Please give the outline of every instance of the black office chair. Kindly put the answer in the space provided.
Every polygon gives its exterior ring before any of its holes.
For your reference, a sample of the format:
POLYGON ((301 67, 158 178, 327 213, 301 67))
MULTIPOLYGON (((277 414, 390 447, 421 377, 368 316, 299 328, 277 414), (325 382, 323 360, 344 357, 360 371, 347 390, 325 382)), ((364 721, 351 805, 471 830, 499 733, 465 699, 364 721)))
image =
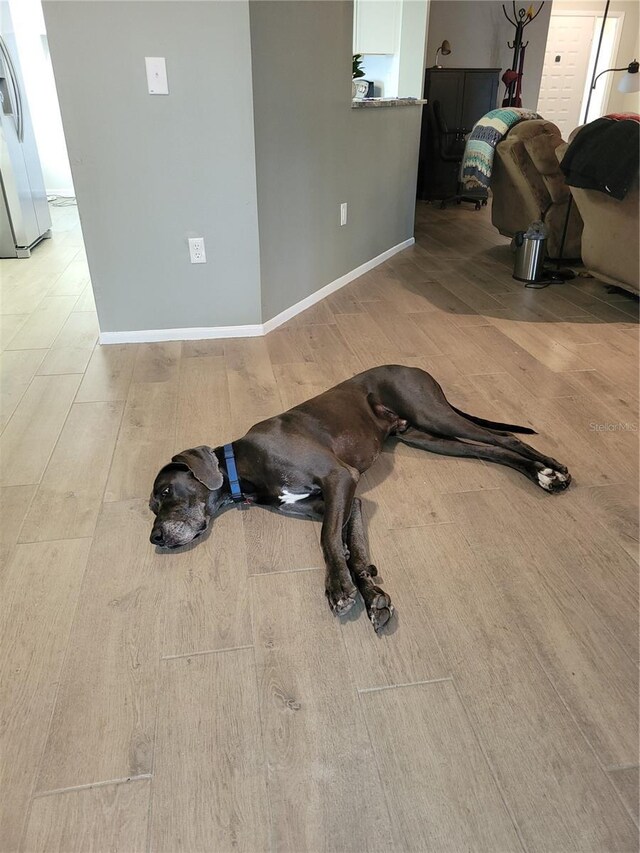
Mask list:
POLYGON ((424 179, 424 197, 430 200, 439 200, 441 209, 445 208, 447 203, 454 201, 459 204, 463 201, 470 201, 478 210, 482 204, 487 204, 487 194, 485 190, 474 192, 464 191, 459 180, 460 167, 463 159, 466 141, 463 130, 449 130, 439 101, 435 100, 427 106, 427 134, 429 153, 424 179), (428 164, 434 164, 431 169, 428 164))

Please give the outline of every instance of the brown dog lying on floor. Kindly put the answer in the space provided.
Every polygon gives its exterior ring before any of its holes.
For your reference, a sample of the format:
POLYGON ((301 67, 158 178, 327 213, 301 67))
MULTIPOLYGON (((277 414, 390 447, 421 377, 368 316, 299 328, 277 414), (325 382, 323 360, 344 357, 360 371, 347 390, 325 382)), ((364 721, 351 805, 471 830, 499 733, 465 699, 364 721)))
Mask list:
POLYGON ((359 478, 376 460, 386 439, 392 435, 410 445, 439 454, 479 458, 515 468, 549 494, 565 490, 571 481, 567 468, 509 434, 536 432, 529 428, 484 420, 457 410, 446 399, 441 387, 429 374, 417 368, 389 364, 368 370, 283 413, 253 426, 243 438, 221 447, 200 446, 180 452, 157 474, 149 505, 156 518, 149 541, 162 548, 174 548, 187 544, 204 532, 210 520, 228 507, 258 504, 287 515, 322 521, 321 541, 326 567, 325 591, 332 611, 343 616, 353 605, 359 590, 376 632, 390 620, 393 610, 389 596, 372 582, 378 570, 370 564, 363 527, 360 498, 354 497, 359 478))

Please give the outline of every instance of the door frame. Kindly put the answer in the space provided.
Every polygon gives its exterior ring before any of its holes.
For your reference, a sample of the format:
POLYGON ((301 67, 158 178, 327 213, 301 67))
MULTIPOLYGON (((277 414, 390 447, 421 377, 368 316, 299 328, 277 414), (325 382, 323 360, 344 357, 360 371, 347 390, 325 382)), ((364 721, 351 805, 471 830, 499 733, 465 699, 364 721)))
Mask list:
MULTIPOLYGON (((583 9, 557 10, 551 10, 549 29, 553 17, 585 17, 594 19, 594 27, 592 37, 592 49, 594 41, 599 35, 597 24, 599 18, 603 18, 603 12, 583 9)), ((624 22, 625 11, 611 11, 607 13, 607 18, 616 18, 618 22, 614 38, 611 60, 614 66, 618 54, 621 35, 624 22)), ((583 120, 585 106, 593 74, 594 68, 590 54, 579 111, 579 127, 583 120)), ((610 96, 613 80, 613 75, 606 75, 605 80, 605 87, 603 91, 603 104, 607 103, 610 96)), ((545 43, 545 55, 546 53, 546 41, 545 43)))
MULTIPOLYGON (((617 24, 614 36, 611 55, 611 61, 612 67, 616 65, 616 59, 618 55, 622 29, 624 25, 625 11, 618 12, 609 10, 607 19, 614 18, 617 20, 617 24)), ((587 99, 592 77, 593 77, 594 68, 590 60, 587 72, 587 77, 581 105, 581 120, 584 115, 584 108, 587 99)), ((603 78, 605 82, 602 101, 603 105, 608 103, 614 80, 614 75, 610 74, 603 78)), ((603 13, 598 13, 595 17, 597 25, 598 19, 603 17, 603 13)))

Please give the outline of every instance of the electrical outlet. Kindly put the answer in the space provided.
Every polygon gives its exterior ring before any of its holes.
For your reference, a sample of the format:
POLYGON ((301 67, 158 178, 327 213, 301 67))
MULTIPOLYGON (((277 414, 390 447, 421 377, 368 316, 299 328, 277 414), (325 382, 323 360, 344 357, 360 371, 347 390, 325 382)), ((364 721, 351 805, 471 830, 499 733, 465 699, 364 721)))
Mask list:
POLYGON ((193 264, 206 263, 206 258, 204 238, 200 237, 190 238, 188 240, 190 256, 190 262, 193 264))
POLYGON ((347 224, 347 203, 345 202, 340 204, 340 226, 343 226, 347 224))

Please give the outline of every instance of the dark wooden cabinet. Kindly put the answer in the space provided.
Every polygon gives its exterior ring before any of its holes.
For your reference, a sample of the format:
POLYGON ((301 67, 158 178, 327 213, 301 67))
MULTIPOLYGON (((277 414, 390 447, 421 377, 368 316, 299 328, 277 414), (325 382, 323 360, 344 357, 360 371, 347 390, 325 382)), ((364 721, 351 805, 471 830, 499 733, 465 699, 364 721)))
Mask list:
POLYGON ((471 130, 476 121, 489 111, 496 108, 497 102, 500 68, 483 69, 427 68, 425 72, 424 95, 428 102, 423 111, 418 174, 418 198, 428 200, 452 198, 456 196, 458 189, 458 174, 465 137, 471 130))

